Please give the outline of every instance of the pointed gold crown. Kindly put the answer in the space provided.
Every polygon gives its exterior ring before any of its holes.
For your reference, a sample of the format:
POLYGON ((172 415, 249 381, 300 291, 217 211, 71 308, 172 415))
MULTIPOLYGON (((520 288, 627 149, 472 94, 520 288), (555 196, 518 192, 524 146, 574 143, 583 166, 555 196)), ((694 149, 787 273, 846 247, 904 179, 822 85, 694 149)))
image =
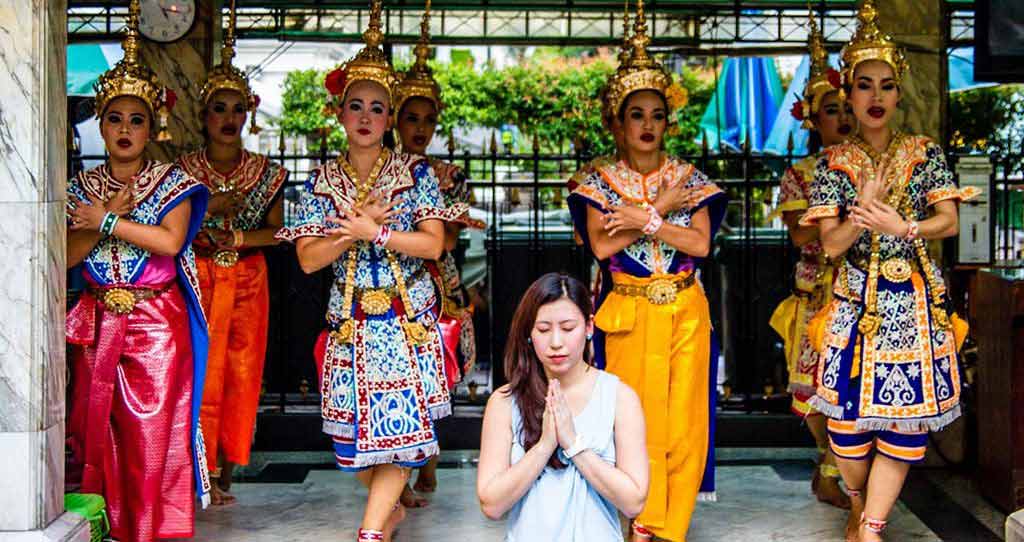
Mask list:
POLYGON ((386 91, 393 107, 395 102, 394 94, 398 79, 381 46, 384 37, 381 20, 381 0, 372 0, 369 24, 363 35, 365 45, 354 57, 329 73, 325 79, 325 86, 334 98, 336 107, 343 100, 348 87, 358 81, 372 81, 382 86, 386 91))
POLYGON ((830 92, 838 90, 841 86, 840 74, 829 66, 828 53, 825 47, 823 35, 817 25, 813 11, 808 4, 809 20, 808 45, 810 56, 810 67, 808 79, 804 89, 799 120, 803 120, 802 127, 806 129, 813 129, 812 118, 820 109, 824 97, 830 92))
POLYGON ((857 16, 858 20, 858 27, 853 37, 844 47, 841 54, 843 82, 847 85, 852 84, 853 75, 856 68, 860 63, 870 60, 877 60, 885 62, 891 66, 897 83, 901 81, 904 74, 909 67, 906 61, 904 50, 896 45, 890 36, 882 33, 877 24, 878 12, 875 6, 874 0, 863 0, 857 16))
POLYGON ((623 26, 623 41, 618 56, 619 63, 614 72, 610 74, 608 80, 600 90, 599 95, 601 103, 601 117, 602 123, 606 129, 610 127, 612 118, 617 114, 611 107, 608 98, 609 91, 617 79, 621 77, 628 67, 630 55, 631 47, 629 27, 630 20, 629 5, 629 0, 624 3, 623 26))
POLYGON ((236 11, 235 0, 231 0, 228 26, 224 34, 220 64, 211 69, 200 93, 202 104, 207 105, 216 92, 224 90, 237 92, 242 98, 248 110, 254 115, 250 123, 250 133, 256 133, 260 130, 256 123, 255 114, 260 102, 259 97, 253 92, 246 74, 232 64, 232 60, 235 56, 235 45, 236 11))
POLYGON ((415 63, 403 74, 399 74, 400 82, 395 90, 395 100, 394 115, 398 115, 402 107, 407 100, 417 97, 426 99, 433 103, 436 110, 440 112, 444 107, 441 97, 441 88, 434 78, 432 71, 428 64, 430 32, 429 26, 431 1, 427 0, 420 27, 420 38, 414 49, 415 63))
POLYGON ((647 47, 651 41, 647 34, 647 27, 643 7, 643 0, 638 0, 633 35, 630 39, 630 55, 625 67, 620 66, 609 82, 605 100, 608 112, 613 115, 617 115, 627 97, 632 93, 643 90, 652 90, 666 97, 672 84, 672 76, 664 67, 648 54, 647 47))
POLYGON ((163 86, 155 72, 150 68, 139 63, 139 36, 138 29, 140 9, 138 0, 130 0, 125 36, 122 42, 123 58, 112 68, 102 74, 94 85, 96 117, 100 117, 111 102, 118 97, 129 96, 138 98, 146 104, 154 120, 159 120, 159 133, 157 139, 161 141, 169 140, 170 136, 167 130, 167 117, 174 104, 175 96, 173 92, 163 86))

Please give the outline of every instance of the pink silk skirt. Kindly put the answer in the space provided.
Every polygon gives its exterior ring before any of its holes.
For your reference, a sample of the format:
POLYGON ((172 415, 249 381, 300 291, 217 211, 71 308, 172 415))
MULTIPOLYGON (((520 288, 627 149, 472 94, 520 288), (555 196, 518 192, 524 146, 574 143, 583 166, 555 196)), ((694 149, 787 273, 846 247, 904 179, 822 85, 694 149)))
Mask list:
POLYGON ((101 494, 105 498, 111 526, 111 536, 122 542, 146 542, 164 538, 192 537, 195 501, 190 438, 191 401, 193 389, 191 337, 186 303, 176 283, 154 298, 138 302, 133 311, 125 316, 106 311, 91 292, 86 292, 67 318, 68 342, 72 344, 72 390, 68 420, 69 473, 81 472, 81 492, 101 494))

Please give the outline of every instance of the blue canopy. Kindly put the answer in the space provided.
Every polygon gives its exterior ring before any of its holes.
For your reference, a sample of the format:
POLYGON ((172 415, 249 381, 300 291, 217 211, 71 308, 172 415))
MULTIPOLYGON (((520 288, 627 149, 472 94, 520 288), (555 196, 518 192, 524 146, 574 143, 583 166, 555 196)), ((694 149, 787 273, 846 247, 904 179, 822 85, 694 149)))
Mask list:
POLYGON ((753 57, 727 58, 720 73, 718 84, 701 122, 701 129, 706 136, 709 148, 716 148, 721 144, 737 151, 741 149, 745 141, 749 140, 752 153, 762 151, 783 100, 783 89, 773 58, 753 57))
MULTIPOLYGON (((809 57, 804 57, 793 78, 783 100, 783 105, 779 110, 762 152, 779 155, 786 155, 788 139, 792 134, 793 146, 793 155, 798 156, 806 155, 808 151, 807 145, 808 137, 807 131, 801 128, 800 123, 789 114, 790 108, 802 92, 808 78, 809 66, 809 57)), ((960 48, 950 51, 948 64, 949 92, 955 92, 995 85, 991 83, 978 83, 973 78, 973 48, 960 48)), ((838 55, 830 55, 830 65, 838 66, 838 55)))
MULTIPOLYGON (((810 65, 809 56, 805 56, 796 70, 783 101, 783 105, 779 110, 775 119, 763 150, 766 153, 781 155, 786 155, 789 138, 792 133, 793 147, 793 154, 797 156, 807 154, 808 132, 801 128, 801 122, 791 116, 790 109, 802 94, 808 80, 810 65)), ((829 58, 829 65, 838 66, 838 55, 832 54, 829 58)))

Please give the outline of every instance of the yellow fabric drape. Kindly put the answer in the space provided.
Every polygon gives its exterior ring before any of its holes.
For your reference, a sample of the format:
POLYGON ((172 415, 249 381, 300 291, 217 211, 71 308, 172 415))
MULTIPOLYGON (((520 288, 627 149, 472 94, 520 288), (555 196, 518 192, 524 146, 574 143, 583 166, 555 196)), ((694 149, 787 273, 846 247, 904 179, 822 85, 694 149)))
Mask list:
MULTIPOLYGON (((673 303, 662 305, 651 304, 646 298, 610 293, 595 316, 595 324, 606 333, 606 370, 616 375, 639 394, 645 415, 648 454, 650 463, 650 485, 646 507, 636 520, 654 532, 658 537, 675 542, 683 542, 693 513, 705 466, 708 444, 709 417, 708 406, 710 341, 711 327, 708 303, 701 286, 697 284, 681 291, 673 303)), ((672 278, 665 275, 639 278, 626 274, 612 273, 615 284, 645 285, 659 278, 672 278)))
POLYGON ((796 373, 796 365, 799 357, 801 340, 804 330, 804 319, 800 317, 805 300, 794 294, 785 299, 774 311, 769 322, 770 327, 784 340, 784 352, 788 371, 792 378, 796 373))

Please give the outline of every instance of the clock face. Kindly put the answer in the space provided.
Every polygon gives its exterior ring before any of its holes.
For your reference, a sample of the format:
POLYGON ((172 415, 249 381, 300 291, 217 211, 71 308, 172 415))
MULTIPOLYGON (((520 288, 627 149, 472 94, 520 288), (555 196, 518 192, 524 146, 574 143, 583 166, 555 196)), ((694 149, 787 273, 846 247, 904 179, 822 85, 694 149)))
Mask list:
POLYGON ((196 16, 195 0, 140 0, 141 11, 139 23, 139 30, 147 38, 154 41, 165 43, 176 41, 186 35, 193 26, 196 16))

